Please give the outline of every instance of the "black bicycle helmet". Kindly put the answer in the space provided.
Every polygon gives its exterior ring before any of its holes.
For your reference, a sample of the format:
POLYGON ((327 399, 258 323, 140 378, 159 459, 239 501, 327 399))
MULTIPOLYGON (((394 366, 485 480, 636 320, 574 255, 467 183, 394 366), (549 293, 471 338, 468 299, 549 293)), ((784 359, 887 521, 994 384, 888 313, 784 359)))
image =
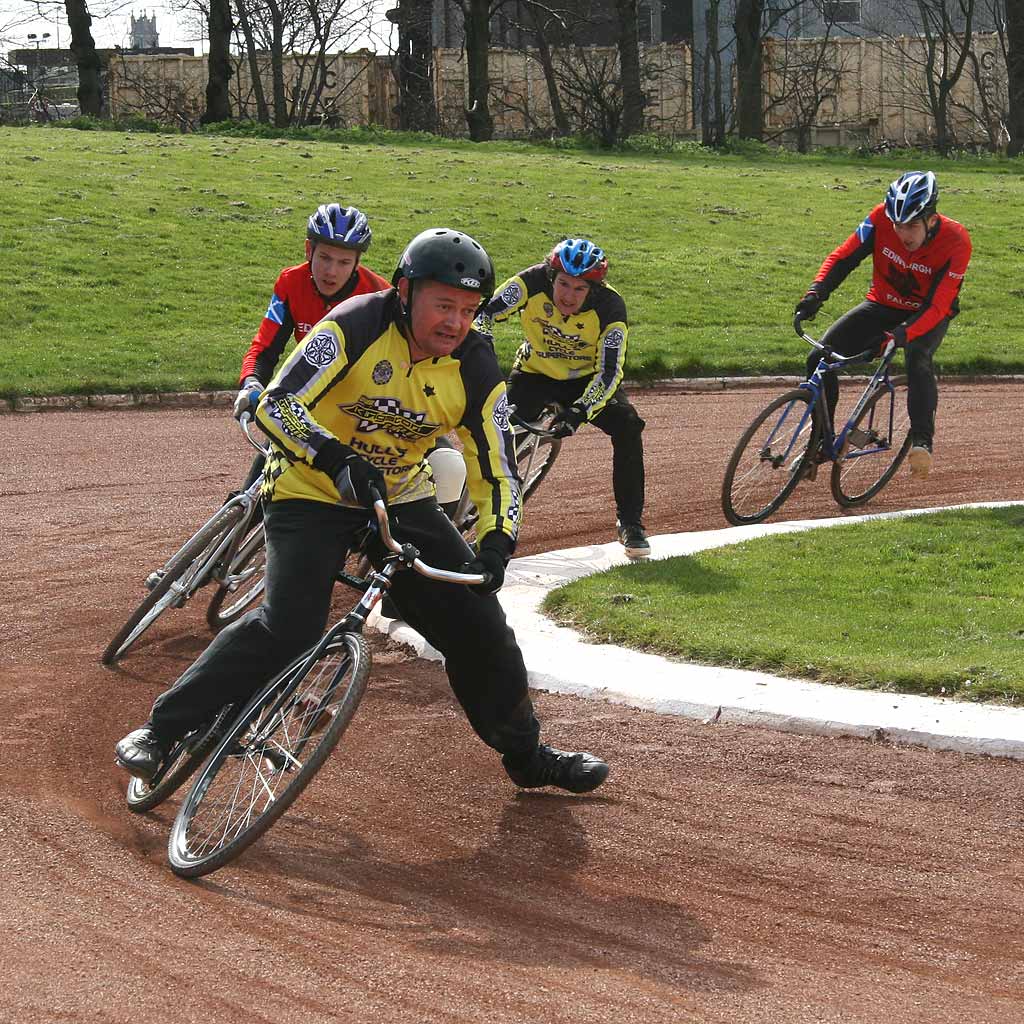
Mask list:
POLYGON ((484 302, 490 299, 495 289, 495 273, 493 263, 484 248, 469 235, 447 228, 432 228, 420 233, 408 244, 399 261, 391 281, 395 286, 403 276, 412 283, 419 280, 433 280, 466 290, 480 292, 484 302))

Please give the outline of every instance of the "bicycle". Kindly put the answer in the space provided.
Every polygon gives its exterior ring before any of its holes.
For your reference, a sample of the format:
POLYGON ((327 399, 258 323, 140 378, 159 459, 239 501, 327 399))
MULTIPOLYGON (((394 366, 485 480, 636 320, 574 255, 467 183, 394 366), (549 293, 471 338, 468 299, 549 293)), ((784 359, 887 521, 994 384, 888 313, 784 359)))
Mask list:
POLYGON ((386 507, 379 499, 375 503, 376 535, 390 553, 380 569, 370 572, 369 583, 353 610, 327 631, 316 646, 293 661, 251 700, 224 734, 179 809, 168 842, 168 858, 173 872, 190 879, 207 874, 232 861, 265 833, 303 791, 339 741, 353 717, 366 690, 372 657, 362 633, 368 614, 390 588, 392 577, 401 570, 412 569, 434 580, 469 585, 487 582, 488 576, 434 568, 422 562, 415 547, 395 541, 390 532, 386 507))
MULTIPOLYGON (((535 492, 552 468, 562 446, 562 438, 554 436, 550 430, 551 424, 561 410, 561 406, 553 403, 544 408, 536 421, 528 422, 511 413, 510 420, 513 432, 518 474, 522 483, 522 500, 524 504, 535 492)), ((469 541, 473 539, 478 512, 465 486, 452 518, 456 526, 469 541)))
POLYGON ((890 340, 843 428, 836 435, 823 390, 823 375, 855 362, 871 362, 876 356, 874 349, 843 357, 804 332, 800 318, 794 319, 794 329, 801 338, 822 354, 815 371, 796 388, 772 400, 755 418, 739 440, 728 462, 720 496, 726 520, 735 525, 759 523, 778 510, 803 479, 815 480, 819 464, 831 462, 830 488, 837 503, 848 508, 863 504, 878 494, 898 470, 910 448, 909 418, 906 403, 906 377, 889 375, 896 346, 890 340))
MULTIPOLYGON (((103 652, 101 662, 108 666, 116 664, 167 608, 181 608, 202 588, 212 583, 216 585, 206 615, 209 626, 215 631, 239 618, 261 598, 264 589, 265 547, 260 491, 263 481, 258 477, 248 488, 230 498, 157 570, 146 578, 147 594, 103 652)), ((266 456, 268 449, 251 434, 249 422, 251 417, 246 413, 240 422, 244 435, 251 445, 266 456)))

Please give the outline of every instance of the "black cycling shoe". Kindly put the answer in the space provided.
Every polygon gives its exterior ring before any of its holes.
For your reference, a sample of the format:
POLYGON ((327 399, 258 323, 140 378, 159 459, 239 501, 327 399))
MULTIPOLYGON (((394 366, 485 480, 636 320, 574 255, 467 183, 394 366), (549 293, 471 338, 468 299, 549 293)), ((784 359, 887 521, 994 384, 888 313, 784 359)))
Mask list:
POLYGON ((509 755, 503 756, 502 763, 506 772, 516 785, 525 789, 553 786, 575 793, 585 793, 594 790, 604 782, 609 772, 609 766, 604 761, 586 752, 571 753, 557 750, 547 745, 540 745, 532 757, 523 764, 510 763, 509 755))
POLYGON ((132 731, 116 744, 115 749, 116 764, 144 782, 151 781, 166 756, 166 752, 151 729, 143 727, 132 731))

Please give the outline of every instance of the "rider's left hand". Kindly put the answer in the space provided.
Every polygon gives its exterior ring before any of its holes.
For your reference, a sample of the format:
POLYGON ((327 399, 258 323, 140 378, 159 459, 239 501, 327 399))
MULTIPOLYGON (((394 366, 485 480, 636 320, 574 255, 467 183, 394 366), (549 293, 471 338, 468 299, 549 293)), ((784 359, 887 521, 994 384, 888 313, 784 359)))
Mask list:
POLYGON ((893 341, 896 349, 905 348, 907 344, 906 329, 905 325, 901 324, 891 330, 884 333, 878 352, 879 356, 883 355, 889 343, 893 341))

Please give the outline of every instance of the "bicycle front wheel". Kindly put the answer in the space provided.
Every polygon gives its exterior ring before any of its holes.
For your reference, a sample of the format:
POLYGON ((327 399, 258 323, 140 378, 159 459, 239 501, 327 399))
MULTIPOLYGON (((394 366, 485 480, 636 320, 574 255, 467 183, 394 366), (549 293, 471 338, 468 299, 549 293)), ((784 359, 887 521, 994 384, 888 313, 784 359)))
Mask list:
POLYGON ((830 485, 835 500, 843 507, 852 507, 866 502, 880 492, 898 470, 910 449, 909 416, 906 403, 907 395, 906 379, 901 377, 892 379, 892 389, 882 388, 872 396, 848 431, 832 470, 830 485))
POLYGON ((158 573, 151 589, 132 615, 103 652, 101 660, 104 665, 115 664, 167 608, 183 606, 200 586, 207 582, 218 550, 241 519, 244 510, 237 504, 229 504, 220 509, 172 558, 158 573))
POLYGON ((820 415, 807 389, 796 389, 773 400, 753 421, 741 437, 728 462, 722 486, 721 498, 723 511, 728 521, 735 525, 754 524, 762 521, 779 509, 805 474, 817 452, 821 437, 820 415))
POLYGON ((183 877, 197 877, 212 872, 234 859, 265 833, 302 792, 339 741, 352 718, 365 691, 370 669, 370 654, 362 635, 342 631, 331 639, 313 661, 305 654, 268 685, 239 716, 197 779, 178 812, 167 847, 171 870, 183 877))
POLYGON ((262 521, 250 531, 239 546, 238 550, 217 590, 214 594, 207 609, 207 621, 210 628, 216 631, 235 621, 261 600, 265 587, 266 553, 266 538, 262 521))

